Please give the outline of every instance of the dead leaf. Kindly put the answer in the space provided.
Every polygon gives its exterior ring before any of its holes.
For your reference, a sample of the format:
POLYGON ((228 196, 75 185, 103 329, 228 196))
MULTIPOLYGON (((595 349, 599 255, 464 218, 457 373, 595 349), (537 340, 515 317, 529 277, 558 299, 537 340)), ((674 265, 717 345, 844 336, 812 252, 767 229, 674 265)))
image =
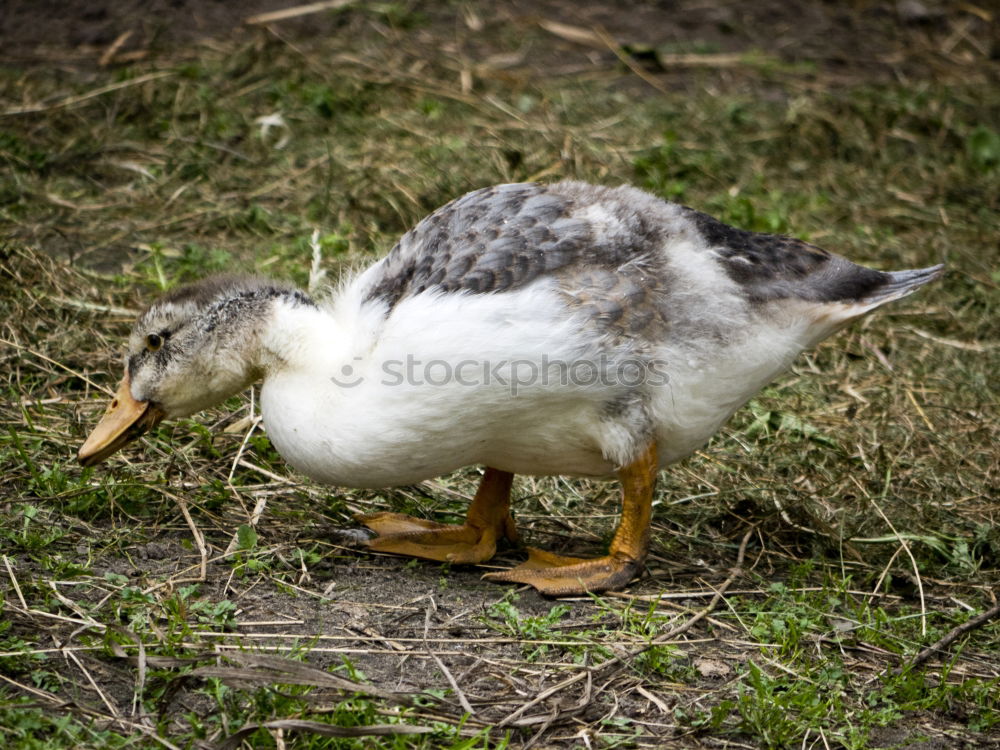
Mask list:
POLYGON ((694 660, 693 664, 701 676, 711 678, 716 678, 720 679, 728 676, 732 671, 731 667, 726 662, 714 659, 702 658, 694 660))

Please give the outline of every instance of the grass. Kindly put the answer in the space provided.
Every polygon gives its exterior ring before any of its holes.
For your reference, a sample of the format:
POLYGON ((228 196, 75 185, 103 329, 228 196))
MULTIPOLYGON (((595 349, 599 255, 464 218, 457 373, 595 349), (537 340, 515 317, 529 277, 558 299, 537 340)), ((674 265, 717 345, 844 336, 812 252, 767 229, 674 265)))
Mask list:
MULTIPOLYGON (((136 65, 98 70, 0 69, 0 109, 42 102, 42 112, 0 117, 0 216, 6 241, 0 250, 0 389, 0 743, 7 747, 209 747, 246 728, 245 746, 430 748, 579 747, 919 747, 922 741, 985 747, 1000 744, 1000 629, 995 621, 971 632, 918 668, 906 665, 921 649, 993 603, 1000 578, 996 393, 998 286, 995 216, 1000 205, 1000 94, 989 85, 996 63, 975 57, 900 81, 854 72, 845 77, 781 59, 657 75, 667 93, 657 92, 623 66, 559 79, 477 68, 471 92, 456 84, 457 57, 420 48, 420 30, 447 33, 407 5, 360 12, 351 39, 286 42, 273 35, 202 45, 136 65), (883 269, 949 263, 946 279, 822 345, 754 399, 704 450, 661 476, 648 575, 623 593, 556 603, 479 581, 476 572, 373 556, 345 547, 335 530, 353 525, 352 513, 384 508, 443 518, 462 514, 477 480, 473 469, 411 488, 366 493, 309 485, 289 471, 256 425, 248 396, 160 430, 104 468, 79 469, 73 455, 118 377, 120 346, 131 318, 151 294, 212 271, 239 267, 306 283, 314 228, 331 276, 380 256, 420 216, 468 189, 494 182, 563 177, 633 183, 751 229, 792 233, 883 269), (751 527, 745 561, 723 596, 716 595, 751 527), (674 638, 662 639, 700 612, 702 618, 674 638)), ((516 487, 518 523, 545 547, 599 549, 615 526, 615 487, 597 482, 520 478, 516 487)), ((523 35, 505 28, 497 44, 517 45, 523 35)))

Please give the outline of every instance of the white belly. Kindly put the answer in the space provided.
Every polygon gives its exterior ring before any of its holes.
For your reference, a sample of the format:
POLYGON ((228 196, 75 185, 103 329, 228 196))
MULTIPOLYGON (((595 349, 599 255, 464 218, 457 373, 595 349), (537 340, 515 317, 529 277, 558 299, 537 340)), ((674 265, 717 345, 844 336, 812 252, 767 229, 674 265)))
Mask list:
POLYGON ((519 474, 600 476, 612 472, 615 467, 603 457, 596 429, 599 409, 586 398, 569 404, 564 397, 537 398, 530 404, 511 400, 507 393, 453 391, 449 394, 416 388, 404 394, 386 388, 381 394, 368 389, 348 400, 321 381, 289 376, 265 383, 261 397, 265 429, 276 450, 296 469, 320 482, 355 487, 378 487, 411 484, 470 465, 486 465, 519 474), (393 407, 405 402, 405 411, 393 407))
POLYGON ((477 378, 475 365, 461 378, 451 377, 432 382, 426 377, 387 378, 389 364, 408 360, 443 363, 455 373, 461 362, 570 362, 607 355, 629 357, 628 350, 615 353, 584 327, 566 318, 567 310, 543 288, 495 295, 405 300, 390 321, 373 335, 346 342, 320 366, 315 353, 327 346, 322 338, 309 345, 310 356, 300 369, 279 371, 265 380, 261 397, 264 424, 275 447, 293 467, 318 481, 343 486, 376 487, 415 483, 469 465, 487 465, 519 474, 600 476, 612 473, 655 436, 662 466, 678 461, 704 444, 733 412, 790 363, 802 346, 808 326, 797 314, 773 321, 735 316, 723 340, 709 336, 688 336, 675 345, 668 340, 646 356, 655 356, 668 376, 666 382, 629 388, 603 383, 580 386, 534 380, 513 391, 510 377, 477 378), (609 407, 640 392, 647 416, 639 431, 625 418, 609 414, 609 407))

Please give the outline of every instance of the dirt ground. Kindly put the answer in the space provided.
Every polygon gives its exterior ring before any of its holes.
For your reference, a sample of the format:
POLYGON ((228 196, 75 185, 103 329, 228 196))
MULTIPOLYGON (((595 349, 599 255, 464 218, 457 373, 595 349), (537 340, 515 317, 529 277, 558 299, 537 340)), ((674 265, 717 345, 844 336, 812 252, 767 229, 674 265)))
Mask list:
MULTIPOLYGON (((706 2, 702 0, 625 0, 621 2, 568 2, 564 0, 507 0, 480 5, 462 15, 450 3, 410 2, 398 4, 421 15, 414 41, 425 43, 428 55, 457 45, 474 60, 511 54, 511 31, 548 19, 580 29, 602 30, 634 51, 637 60, 655 72, 664 72, 650 50, 667 48, 690 53, 696 44, 724 54, 759 48, 790 62, 809 62, 831 74, 839 73, 879 77, 926 73, 947 62, 928 58, 924 42, 954 32, 944 20, 961 15, 967 33, 995 59, 1000 55, 1000 43, 987 6, 938 0, 886 0, 785 2, 779 0, 706 2)), ((237 3, 220 0, 7 0, 0 16, 0 59, 23 64, 93 64, 113 45, 116 49, 115 61, 133 61, 156 53, 173 54, 186 45, 209 39, 229 40, 254 33, 260 27, 246 22, 260 14, 302 5, 288 0, 247 0, 237 3)), ((522 51, 517 67, 542 76, 558 76, 615 65, 618 58, 600 40, 574 38, 555 34, 546 43, 522 51)), ((282 36, 300 41, 346 34, 371 33, 359 15, 333 12, 292 17, 274 24, 282 36)))

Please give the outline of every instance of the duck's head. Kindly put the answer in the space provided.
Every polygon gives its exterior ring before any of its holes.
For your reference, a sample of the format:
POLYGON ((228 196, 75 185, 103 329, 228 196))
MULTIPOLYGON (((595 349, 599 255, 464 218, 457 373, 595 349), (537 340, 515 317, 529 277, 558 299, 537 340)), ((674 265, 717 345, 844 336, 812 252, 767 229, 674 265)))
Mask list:
POLYGON ((228 275, 212 277, 174 290, 152 304, 137 320, 130 335, 124 362, 126 371, 104 416, 79 450, 78 459, 85 467, 99 463, 158 424, 162 419, 184 417, 220 402, 250 385, 261 376, 260 338, 275 301, 280 298, 311 304, 299 291, 268 279, 228 275))

